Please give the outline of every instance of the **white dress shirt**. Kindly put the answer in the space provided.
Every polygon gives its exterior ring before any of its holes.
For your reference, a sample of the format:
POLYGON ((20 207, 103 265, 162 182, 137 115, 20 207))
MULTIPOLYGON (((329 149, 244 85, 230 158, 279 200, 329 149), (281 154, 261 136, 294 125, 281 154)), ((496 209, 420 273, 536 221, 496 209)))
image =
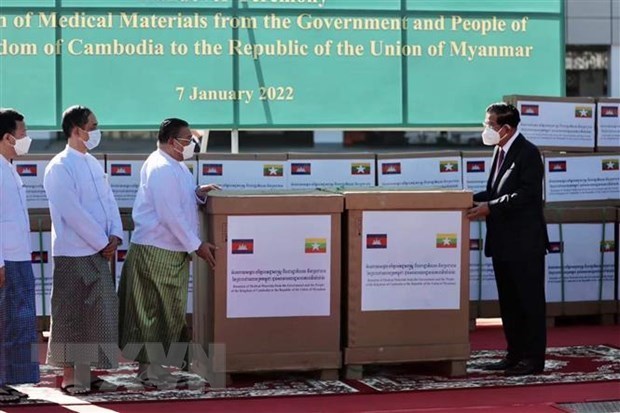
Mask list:
POLYGON ((115 235, 122 240, 122 226, 118 206, 101 164, 90 154, 84 154, 68 146, 65 150, 56 155, 46 167, 44 178, 44 188, 48 198, 52 222, 52 256, 80 257, 93 255, 105 248, 109 241, 109 236, 115 235))
POLYGON ((200 245, 199 230, 198 203, 205 203, 195 193, 196 186, 193 176, 185 164, 176 160, 161 150, 157 150, 148 157, 141 170, 140 184, 134 204, 132 216, 135 224, 135 230, 131 240, 134 244, 147 245, 178 252, 184 251, 190 253, 196 251, 200 245))
POLYGON ((27 209, 25 189, 22 181, 15 168, 4 156, 0 155, 0 268, 5 266, 5 260, 10 261, 31 261, 31 253, 30 228, 28 213, 27 209))

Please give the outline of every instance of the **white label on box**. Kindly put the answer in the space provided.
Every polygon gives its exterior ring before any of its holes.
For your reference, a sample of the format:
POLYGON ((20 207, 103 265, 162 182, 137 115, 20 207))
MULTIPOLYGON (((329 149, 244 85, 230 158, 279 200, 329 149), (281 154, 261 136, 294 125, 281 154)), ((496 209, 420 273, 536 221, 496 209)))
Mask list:
POLYGON ((546 294, 548 302, 562 302, 562 297, 568 302, 610 300, 614 300, 614 265, 615 243, 614 224, 605 224, 605 236, 603 236, 603 223, 591 224, 562 224, 562 237, 560 237, 560 224, 549 224, 548 228, 551 250, 547 257, 547 281, 546 294), (603 261, 603 267, 601 270, 601 257, 603 261))
POLYGON ((43 185, 43 181, 45 169, 49 162, 49 160, 40 160, 36 161, 30 160, 21 160, 18 158, 13 161, 17 172, 21 178, 26 192, 27 208, 48 208, 49 206, 47 197, 43 185))
POLYGON ((330 187, 370 187, 375 186, 375 163, 374 159, 314 159, 312 160, 288 160, 288 166, 290 174, 289 181, 289 187, 292 189, 312 189, 330 187))
POLYGON ((520 130, 526 138, 538 146, 584 148, 594 149, 595 122, 594 121, 595 105, 591 103, 559 102, 533 101, 521 101, 517 103, 521 114, 520 130))
POLYGON ((569 157, 545 157, 545 200, 549 202, 572 201, 605 200, 620 199, 620 171, 619 167, 620 155, 616 154, 569 157))
POLYGON ((51 308, 51 293, 53 281, 53 262, 51 246, 51 232, 31 232, 31 240, 32 252, 31 256, 32 262, 32 267, 35 279, 35 298, 36 314, 39 316, 49 316, 51 308))
POLYGON ((140 182, 140 171, 145 160, 113 160, 107 159, 107 170, 108 180, 119 208, 132 208, 136 197, 140 182))
POLYGON ((276 161, 234 160, 199 160, 199 184, 203 185, 213 183, 220 185, 225 190, 264 190, 287 189, 288 185, 288 172, 286 166, 288 161, 280 160, 276 161))
POLYGON ((472 221, 470 224, 470 300, 475 301, 492 301, 498 299, 498 295, 493 266, 492 259, 484 255, 484 246, 486 234, 486 223, 483 221, 472 221))
POLYGON ((227 318, 233 318, 316 316, 330 316, 331 256, 331 216, 326 215, 318 216, 232 216, 228 218, 227 264, 227 318))
POLYGON ((614 147, 616 148, 620 147, 620 103, 608 103, 598 102, 597 112, 598 122, 597 147, 614 147))
POLYGON ((492 156, 487 157, 471 158, 463 158, 464 188, 471 190, 474 194, 486 190, 487 183, 490 171, 492 167, 492 156))
POLYGON ((437 309, 460 309, 460 304, 462 222, 461 211, 364 211, 362 225, 362 311, 418 310, 437 309))
POLYGON ((378 161, 379 177, 379 186, 394 187, 408 187, 432 189, 462 189, 463 186, 461 168, 461 157, 450 157, 415 158, 393 159, 382 159, 378 161))

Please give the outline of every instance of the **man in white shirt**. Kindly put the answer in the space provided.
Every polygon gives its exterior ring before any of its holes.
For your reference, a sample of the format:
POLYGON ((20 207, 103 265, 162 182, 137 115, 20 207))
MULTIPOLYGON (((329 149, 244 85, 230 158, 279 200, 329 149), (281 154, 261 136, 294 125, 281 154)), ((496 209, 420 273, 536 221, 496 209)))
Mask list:
POLYGON ((33 348, 37 344, 36 331, 35 285, 31 262, 30 225, 26 203, 25 189, 16 169, 10 162, 17 156, 24 155, 28 152, 31 141, 27 134, 23 115, 11 109, 0 109, 0 403, 17 401, 28 396, 8 385, 39 382, 39 368, 37 360, 32 358, 33 348))
POLYGON ((135 229, 122 271, 119 289, 120 304, 119 323, 119 345, 125 356, 140 362, 139 377, 146 386, 157 387, 173 377, 164 369, 161 348, 167 353, 173 343, 189 342, 185 316, 188 290, 189 270, 189 254, 194 252, 214 267, 213 245, 199 239, 198 205, 206 201, 206 192, 220 188, 216 185, 196 186, 193 176, 183 161, 193 156, 195 144, 188 123, 179 119, 167 119, 161 124, 158 136, 158 149, 151 154, 141 169, 140 185, 133 209, 135 229), (138 354, 130 349, 146 344, 138 354))
POLYGON ((54 276, 51 303, 51 331, 48 349, 48 364, 65 368, 61 389, 70 394, 85 394, 102 384, 102 380, 90 375, 90 368, 111 369, 118 366, 118 301, 110 268, 110 261, 122 239, 122 226, 118 207, 100 162, 87 152, 98 145, 101 135, 95 115, 87 107, 73 106, 64 112, 62 122, 63 131, 68 140, 66 148, 52 159, 45 170, 44 186, 49 202, 52 224, 52 252, 54 259, 54 276))

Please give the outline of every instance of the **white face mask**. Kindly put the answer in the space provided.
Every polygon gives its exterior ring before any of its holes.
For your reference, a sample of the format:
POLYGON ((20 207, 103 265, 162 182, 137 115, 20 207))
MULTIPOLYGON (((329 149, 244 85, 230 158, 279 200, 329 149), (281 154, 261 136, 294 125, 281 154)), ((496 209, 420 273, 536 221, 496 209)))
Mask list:
POLYGON ((488 146, 493 146, 498 144, 501 138, 499 132, 498 132, 491 128, 487 126, 482 133, 482 139, 484 144, 488 146))
POLYGON ((16 139, 16 143, 14 144, 14 148, 17 155, 20 156, 27 154, 29 150, 32 140, 29 136, 25 136, 24 137, 20 139, 16 139))
POLYGON ((193 140, 189 145, 185 146, 183 150, 183 159, 186 160, 190 159, 194 156, 194 152, 196 144, 193 140))
POLYGON ((187 146, 183 146, 183 150, 181 151, 180 151, 175 148, 174 148, 177 152, 182 154, 183 160, 187 160, 193 157, 196 144, 194 140, 192 140, 187 146))
POLYGON ((92 150, 98 146, 101 140, 101 130, 97 129, 96 130, 90 131, 88 132, 89 138, 89 140, 84 142, 85 145, 88 150, 92 150))

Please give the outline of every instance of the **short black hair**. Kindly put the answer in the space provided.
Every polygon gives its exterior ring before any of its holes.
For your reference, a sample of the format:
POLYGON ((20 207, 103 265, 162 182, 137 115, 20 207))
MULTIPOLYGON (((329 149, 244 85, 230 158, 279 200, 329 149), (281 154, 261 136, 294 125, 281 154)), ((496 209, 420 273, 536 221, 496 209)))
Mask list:
POLYGON ((189 127, 189 123, 184 120, 176 118, 168 118, 161 123, 160 128, 158 134, 158 142, 166 144, 170 138, 177 138, 180 130, 185 127, 189 127))
POLYGON ((65 110, 62 116, 62 129, 64 134, 67 139, 69 139, 74 128, 76 127, 83 128, 88 122, 89 117, 93 112, 88 108, 83 106, 75 105, 77 106, 72 106, 65 110))
POLYGON ((489 105, 486 110, 487 113, 496 115, 496 121, 499 126, 508 125, 514 129, 519 125, 520 121, 520 115, 518 110, 514 105, 503 102, 500 102, 489 105))
POLYGON ((24 121, 24 116, 15 110, 13 109, 0 109, 0 139, 1 141, 6 133, 14 134, 17 128, 17 122, 21 122, 24 121))

